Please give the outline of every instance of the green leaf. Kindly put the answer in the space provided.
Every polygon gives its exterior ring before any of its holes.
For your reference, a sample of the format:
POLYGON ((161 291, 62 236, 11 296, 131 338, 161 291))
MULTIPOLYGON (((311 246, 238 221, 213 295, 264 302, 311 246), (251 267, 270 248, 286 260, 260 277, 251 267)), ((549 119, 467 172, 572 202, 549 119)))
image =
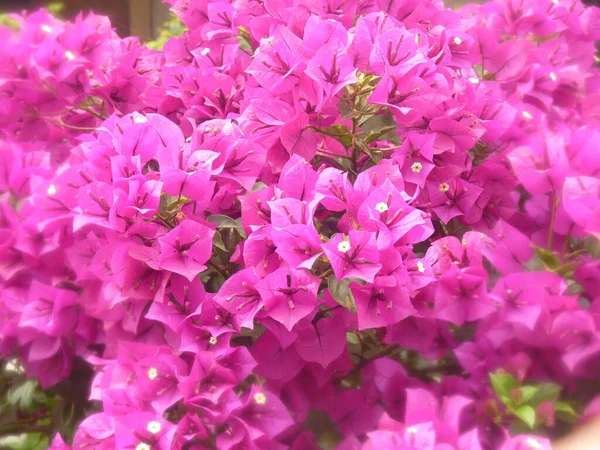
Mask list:
POLYGON ((563 421, 573 423, 577 421, 578 415, 571 405, 565 402, 558 401, 554 403, 556 417, 563 421))
POLYGON ((21 26, 17 21, 5 14, 0 14, 0 26, 5 26, 11 29, 14 33, 18 33, 21 29, 21 26))
POLYGON ((376 134, 383 130, 384 132, 379 135, 379 139, 385 137, 385 139, 399 143, 400 140, 396 132, 398 125, 392 114, 386 111, 384 114, 380 114, 373 116, 362 122, 361 127, 361 134, 366 134, 367 136, 372 133, 376 134))
POLYGON ((211 223, 215 223, 218 229, 232 229, 238 232, 242 236, 246 237, 246 234, 241 223, 241 219, 237 219, 237 220, 225 215, 210 215, 206 220, 211 223))
POLYGON ((511 399, 511 390, 518 387, 517 380, 511 375, 507 373, 499 371, 495 373, 490 373, 490 380, 495 393, 501 399, 506 403, 505 400, 506 398, 511 399))
POLYGON ((537 385, 537 391, 534 396, 531 400, 531 403, 536 406, 544 401, 549 401, 554 402, 559 396, 562 390, 560 386, 553 383, 545 382, 537 385))
POLYGON ((353 297, 352 293, 349 287, 350 279, 345 279, 339 282, 336 278, 335 275, 331 275, 328 280, 328 287, 331 294, 334 299, 342 306, 355 314, 356 308, 355 301, 353 297))
POLYGON ((43 450, 48 448, 49 442, 49 438, 41 433, 29 433, 27 437, 20 449, 25 450, 43 450))
POLYGON ((18 406, 21 410, 29 408, 32 404, 33 400, 38 384, 37 380, 26 380, 25 382, 19 385, 13 387, 8 391, 7 395, 7 399, 10 405, 18 406))
POLYGON ((348 344, 353 345, 361 345, 361 342, 359 338, 356 334, 351 332, 347 332, 346 335, 348 344))
POLYGON ((473 67, 473 68, 475 72, 478 76, 478 77, 482 78, 483 76, 483 67, 479 64, 475 64, 473 67))
POLYGON ((167 215, 171 214, 179 208, 179 206, 189 202, 189 200, 183 197, 179 198, 162 193, 160 197, 159 204, 159 212, 163 215, 167 215))
POLYGON ((590 255, 595 258, 600 258, 600 240, 594 237, 590 236, 589 236, 584 239, 584 244, 585 248, 590 255))
POLYGON ((347 150, 352 144, 352 134, 347 126, 337 124, 323 129, 312 127, 307 127, 310 129, 318 133, 335 139, 343 145, 347 150))
POLYGON ((268 187, 265 183, 261 182, 256 182, 251 191, 251 192, 255 192, 268 187))
POLYGON ((64 10, 64 6, 65 6, 63 2, 52 2, 47 5, 47 10, 53 15, 58 15, 64 10))
POLYGON ((217 231, 214 236, 213 239, 213 246, 223 251, 228 252, 228 250, 225 245, 222 239, 221 234, 217 231))
POLYGON ((530 402, 530 401, 535 395, 538 392, 539 388, 535 386, 523 386, 518 389, 521 391, 522 396, 521 400, 521 404, 526 404, 530 402))
POLYGON ((357 124, 359 126, 371 117, 379 112, 382 108, 381 106, 368 103, 368 99, 376 87, 381 77, 374 75, 368 75, 358 72, 357 77, 358 81, 351 85, 345 87, 343 96, 340 102, 339 107, 340 112, 343 119, 358 119, 357 124))
POLYGON ((389 133, 392 136, 389 138, 393 138, 397 137, 396 135, 397 125, 389 125, 391 126, 386 126, 378 130, 374 130, 369 132, 368 136, 365 139, 363 143, 368 144, 372 142, 380 140, 384 140, 385 135, 389 133))
POLYGON ((238 43, 241 50, 247 53, 251 54, 255 51, 252 47, 252 39, 250 34, 248 30, 243 26, 238 26, 240 33, 237 37, 238 43))
POLYGON ((572 263, 568 263, 562 264, 553 271, 563 278, 572 278, 574 274, 575 269, 580 265, 580 262, 570 262, 572 263))
POLYGON ((535 253, 538 255, 544 266, 547 270, 554 271, 559 268, 562 264, 561 260, 553 252, 543 248, 535 246, 533 246, 535 253))
POLYGON ((528 405, 520 407, 513 412, 519 418, 532 429, 535 427, 536 418, 536 414, 534 408, 528 405))
POLYGON ((481 65, 477 64, 473 66, 473 68, 479 78, 486 80, 492 80, 495 78, 494 74, 490 74, 489 72, 485 71, 483 67, 481 65))
POLYGON ((538 36, 534 34, 531 34, 528 36, 530 40, 541 43, 554 39, 560 36, 560 33, 553 33, 553 34, 546 36, 538 36))
POLYGON ((11 450, 22 449, 24 444, 26 442, 28 435, 24 434, 19 435, 9 435, 0 437, 0 448, 13 449, 11 450))

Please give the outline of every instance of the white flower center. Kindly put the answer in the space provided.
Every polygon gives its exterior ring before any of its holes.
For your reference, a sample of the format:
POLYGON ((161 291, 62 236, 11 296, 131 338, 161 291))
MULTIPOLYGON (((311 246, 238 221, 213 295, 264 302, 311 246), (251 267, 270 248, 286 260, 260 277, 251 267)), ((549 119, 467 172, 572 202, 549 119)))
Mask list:
POLYGON ((47 193, 49 195, 55 195, 57 191, 55 185, 51 184, 48 188, 47 193))
POLYGON ((65 57, 69 60, 73 60, 75 59, 75 55, 70 51, 66 51, 65 53, 65 57))
POLYGON ((264 405, 266 402, 266 398, 265 394, 261 392, 256 392, 253 397, 255 402, 260 405, 264 405))
POLYGON ((16 373, 23 373, 24 369, 15 357, 7 362, 5 369, 7 372, 16 373))
POLYGON ((208 55, 210 52, 211 51, 210 48, 205 48, 201 51, 201 55, 204 56, 208 55))
POLYGON ((559 3, 559 0, 552 0, 552 3, 556 5, 559 5, 560 1, 559 3))
POLYGON ((406 429, 406 433, 408 433, 414 435, 417 433, 417 428, 411 426, 406 429))
POLYGON ((449 184, 447 183, 441 183, 439 186, 440 193, 441 192, 448 192, 450 188, 449 184))
POLYGON ((453 40, 456 45, 461 45, 463 41, 458 37, 455 37, 453 40))
POLYGON ((525 442, 527 446, 531 449, 542 449, 543 447, 537 440, 531 437, 528 437, 525 442))
POLYGON ((472 77, 467 80, 473 84, 479 84, 480 82, 479 78, 475 77, 472 77))
POLYGON ((155 421, 152 421, 148 423, 147 427, 147 431, 153 434, 156 434, 160 432, 162 428, 159 422, 155 421))
POLYGON ((418 261, 417 264, 417 268, 419 272, 423 273, 425 272, 425 268, 423 263, 420 261, 418 261))
POLYGON ((136 115, 133 120, 135 122, 133 123, 139 124, 148 122, 148 119, 144 116, 140 115, 136 115))
POLYGON ((46 33, 48 33, 52 32, 52 28, 48 25, 45 24, 41 26, 41 30, 46 33))
POLYGON ((135 448, 135 450, 151 450, 150 446, 148 444, 144 443, 139 443, 135 448))
POLYGON ((552 71, 549 75, 550 79, 554 82, 558 81, 557 80, 557 77, 555 73, 553 72, 552 71))
POLYGON ((375 208, 378 212, 382 213, 388 211, 389 207, 388 206, 385 202, 381 202, 376 204, 375 208))
POLYGON ((346 241, 343 241, 338 244, 338 251, 344 253, 348 252, 351 248, 350 243, 346 241))
POLYGON ((420 162, 416 162, 411 165, 411 170, 415 173, 420 173, 420 172, 423 168, 422 164, 420 162))
POLYGON ((531 120, 533 118, 532 114, 527 111, 523 111, 522 114, 523 118, 527 120, 531 120))
POLYGON ((151 380, 155 379, 158 375, 158 372, 156 368, 152 367, 148 370, 148 378, 151 380))
POLYGON ((214 345, 215 344, 217 343, 217 338, 213 336, 211 336, 209 340, 209 343, 214 345))

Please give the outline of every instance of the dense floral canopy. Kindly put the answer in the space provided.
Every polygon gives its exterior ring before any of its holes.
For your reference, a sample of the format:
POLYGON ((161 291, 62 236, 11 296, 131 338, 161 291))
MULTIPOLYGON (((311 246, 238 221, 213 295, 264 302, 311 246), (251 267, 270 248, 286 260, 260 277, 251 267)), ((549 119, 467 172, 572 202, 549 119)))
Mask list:
POLYGON ((600 79, 593 41, 600 39, 600 12, 575 0, 497 0, 451 12, 440 0, 170 0, 173 11, 189 29, 157 50, 116 35, 107 19, 93 14, 65 23, 42 11, 3 17, 0 33, 0 348, 6 358, 16 357, 28 375, 48 389, 69 379, 74 365, 84 363, 95 373, 88 389, 91 410, 72 436, 53 435, 53 449, 95 449, 289 449, 550 450, 550 440, 599 410, 600 326, 600 79))

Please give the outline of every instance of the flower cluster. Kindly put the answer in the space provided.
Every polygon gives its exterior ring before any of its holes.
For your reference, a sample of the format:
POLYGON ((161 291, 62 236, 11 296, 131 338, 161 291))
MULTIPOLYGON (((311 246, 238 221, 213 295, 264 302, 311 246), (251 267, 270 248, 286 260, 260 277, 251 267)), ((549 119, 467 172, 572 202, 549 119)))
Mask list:
MULTIPOLYGON (((600 366, 599 300, 600 160, 594 146, 600 134, 598 107, 600 81, 593 41, 600 38, 600 13, 573 0, 498 0, 453 12, 437 0, 261 1, 171 0, 172 9, 189 30, 166 42, 162 50, 149 50, 133 38, 119 39, 106 19, 93 15, 63 24, 42 11, 25 16, 9 16, 0 32, 2 114, 0 136, 0 345, 4 356, 17 356, 31 376, 48 388, 68 378, 75 357, 94 368, 89 398, 102 408, 79 423, 71 448, 188 449, 461 449, 550 449, 550 439, 566 428, 555 423, 574 421, 597 392, 587 386, 600 366)), ((599 404, 591 401, 583 418, 592 416, 599 404)), ((57 434, 52 448, 69 448, 57 434)))

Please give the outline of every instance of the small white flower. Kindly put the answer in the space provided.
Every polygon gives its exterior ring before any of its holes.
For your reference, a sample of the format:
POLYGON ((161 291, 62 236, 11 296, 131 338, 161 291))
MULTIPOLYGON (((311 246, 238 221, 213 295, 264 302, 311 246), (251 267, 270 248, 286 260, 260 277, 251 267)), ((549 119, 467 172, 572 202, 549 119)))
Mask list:
POLYGON ((48 33, 52 32, 52 28, 48 25, 45 24, 41 26, 41 30, 46 33, 48 33))
POLYGON ((527 111, 523 111, 522 114, 523 118, 527 120, 531 120, 533 118, 532 114, 527 111))
POLYGON ((153 380, 158 376, 158 372, 156 368, 152 367, 148 370, 147 376, 148 375, 149 380, 153 380))
POLYGON ((385 202, 380 202, 376 204, 375 208, 378 212, 382 213, 388 211, 389 207, 388 206, 385 202))
POLYGON ((261 392, 256 392, 253 397, 255 402, 260 405, 264 405, 266 402, 266 398, 265 394, 261 392))
POLYGON ((527 446, 531 449, 543 449, 543 445, 541 444, 535 439, 531 437, 528 437, 525 442, 527 446))
POLYGON ((150 421, 147 426, 147 431, 153 434, 156 434, 160 432, 162 428, 160 423, 156 421, 150 421))
POLYGON ((209 340, 209 343, 213 345, 217 343, 217 338, 213 336, 211 336, 209 340))
POLYGON ((55 195, 57 191, 55 185, 51 184, 48 188, 47 193, 49 195, 55 195))
POLYGON ((24 372, 24 368, 20 365, 19 361, 15 358, 9 360, 6 365, 5 368, 6 371, 12 373, 22 373, 24 372))
POLYGON ((557 77, 555 73, 554 72, 550 72, 549 76, 552 81, 555 82, 557 81, 557 77))
POLYGON ((417 264, 417 268, 419 272, 423 273, 425 272, 425 268, 424 264, 420 261, 418 261, 417 264))
POLYGON ((339 249, 337 250, 343 253, 344 253, 348 252, 351 248, 350 243, 344 240, 339 243, 337 248, 339 249))
POLYGON ((67 50, 65 53, 65 57, 69 60, 73 60, 75 59, 75 55, 70 51, 67 50))
POLYGON ((417 428, 411 426, 406 429, 406 433, 414 435, 417 433, 417 428))
POLYGON ((478 84, 480 83, 480 79, 476 77, 472 77, 467 80, 473 84, 478 84))
POLYGON ((448 183, 441 183, 439 186, 439 188, 440 192, 444 192, 444 193, 449 191, 450 189, 450 187, 448 183))
POLYGON ((455 37, 453 40, 456 45, 461 45, 463 41, 458 37, 455 37))
POLYGON ((139 443, 135 448, 135 450, 151 450, 151 448, 148 444, 144 443, 139 443))
POLYGON ((210 52, 211 51, 210 48, 205 48, 201 51, 201 55, 204 56, 208 55, 210 52))
POLYGON ((423 169, 423 165, 420 162, 416 162, 411 165, 411 170, 415 173, 421 173, 419 172, 423 169))

